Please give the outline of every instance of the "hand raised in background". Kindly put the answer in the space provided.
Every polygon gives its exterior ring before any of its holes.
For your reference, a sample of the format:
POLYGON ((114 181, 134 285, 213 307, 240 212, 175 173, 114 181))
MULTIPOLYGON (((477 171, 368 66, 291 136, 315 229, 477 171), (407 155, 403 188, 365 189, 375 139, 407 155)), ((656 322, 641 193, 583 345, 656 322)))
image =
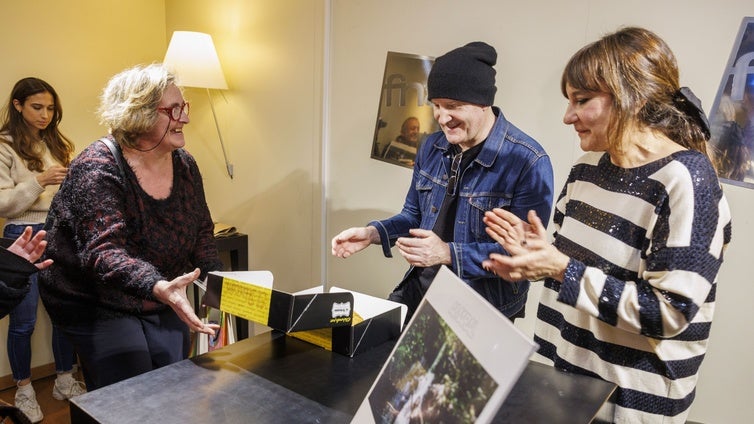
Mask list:
POLYGON ((46 231, 40 229, 32 238, 32 227, 27 226, 19 237, 9 246, 7 250, 27 260, 35 265, 39 270, 47 268, 53 263, 53 259, 47 259, 41 262, 35 263, 40 259, 46 248, 47 243, 45 239, 46 235, 46 231))

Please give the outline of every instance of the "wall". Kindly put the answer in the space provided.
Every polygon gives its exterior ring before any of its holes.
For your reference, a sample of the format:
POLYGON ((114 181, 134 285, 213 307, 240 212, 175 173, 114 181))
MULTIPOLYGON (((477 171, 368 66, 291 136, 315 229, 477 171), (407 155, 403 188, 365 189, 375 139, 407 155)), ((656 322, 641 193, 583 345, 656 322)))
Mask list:
MULTIPOLYGON (((3 63, 0 67, 0 96, 3 106, 7 104, 10 91, 17 80, 27 76, 35 76, 45 80, 54 86, 60 97, 64 111, 61 130, 74 141, 78 151, 106 132, 99 124, 95 113, 101 89, 112 75, 128 66, 144 62, 151 62, 163 54, 167 44, 164 38, 164 3, 150 0, 107 1, 97 0, 78 0, 74 3, 46 0, 27 2, 0 0, 0 39, 4 40, 2 51, 3 63)), ((51 332, 49 319, 40 302, 37 325, 32 341, 32 366, 36 367, 53 362, 50 344, 51 332)), ((6 351, 8 317, 0 321, 0 377, 10 374, 6 351)))
MULTIPOLYGON (((579 149, 575 132, 561 122, 566 103, 559 91, 560 73, 568 58, 581 46, 622 25, 642 25, 659 33, 672 47, 680 64, 682 84, 692 87, 708 109, 711 105, 743 16, 754 16, 754 4, 751 0, 701 1, 658 1, 572 0, 567 2, 491 0, 470 0, 461 3, 447 0, 419 0, 411 2, 396 0, 332 0, 332 21, 330 114, 326 177, 327 237, 331 237, 346 227, 363 225, 373 219, 388 217, 400 210, 411 177, 410 170, 369 158, 386 54, 390 51, 436 56, 472 40, 485 40, 498 48, 498 104, 509 119, 538 139, 552 156, 558 192, 579 149)), ((696 399, 689 419, 708 423, 749 422, 754 418, 753 392, 754 366, 748 359, 754 343, 741 334, 741 328, 754 320, 754 313, 747 303, 754 295, 754 285, 740 277, 750 272, 746 243, 754 234, 748 212, 754 205, 754 192, 729 185, 724 186, 733 212, 734 238, 719 276, 718 305, 709 352, 702 369, 696 399)), ((373 247, 347 260, 327 258, 327 282, 378 296, 386 296, 408 268, 400 256, 386 260, 378 247, 373 247)), ((517 323, 527 334, 532 334, 537 300, 542 288, 538 285, 530 294, 527 319, 517 323)))
POLYGON ((222 153, 205 91, 189 88, 185 94, 191 101, 191 123, 186 129, 188 148, 196 157, 204 178, 207 199, 214 219, 231 224, 250 236, 250 268, 272 270, 276 286, 284 290, 296 291, 320 284, 321 230, 321 118, 324 2, 301 0, 258 1, 219 0, 210 2, 199 0, 166 0, 166 36, 168 40, 174 30, 190 30, 211 33, 229 86, 227 91, 213 94, 219 124, 234 171, 233 180, 226 173, 222 153))

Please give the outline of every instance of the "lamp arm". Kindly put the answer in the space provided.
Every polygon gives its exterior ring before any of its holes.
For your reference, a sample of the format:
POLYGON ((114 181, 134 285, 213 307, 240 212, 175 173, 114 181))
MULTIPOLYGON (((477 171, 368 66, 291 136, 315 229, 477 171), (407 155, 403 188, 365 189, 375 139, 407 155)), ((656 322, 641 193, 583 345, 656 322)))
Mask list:
POLYGON ((233 165, 229 161, 226 152, 224 144, 219 125, 217 119, 214 104, 208 87, 206 90, 213 116, 220 143, 226 166, 227 171, 230 178, 233 179, 233 165))

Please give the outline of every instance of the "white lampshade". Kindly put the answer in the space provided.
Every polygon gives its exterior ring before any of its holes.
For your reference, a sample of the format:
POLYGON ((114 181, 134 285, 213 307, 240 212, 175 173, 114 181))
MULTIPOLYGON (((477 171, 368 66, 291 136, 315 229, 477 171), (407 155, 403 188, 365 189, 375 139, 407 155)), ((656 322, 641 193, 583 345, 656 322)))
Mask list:
POLYGON ((172 36, 163 63, 175 73, 181 86, 214 89, 228 89, 227 84, 211 36, 205 33, 186 31, 175 31, 172 36))

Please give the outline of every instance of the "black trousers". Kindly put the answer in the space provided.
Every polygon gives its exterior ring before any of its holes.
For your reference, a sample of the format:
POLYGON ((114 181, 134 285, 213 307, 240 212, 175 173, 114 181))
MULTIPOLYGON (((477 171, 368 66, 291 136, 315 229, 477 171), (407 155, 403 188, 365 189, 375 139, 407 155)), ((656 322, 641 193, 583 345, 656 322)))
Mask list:
POLYGON ((80 359, 87 390, 91 391, 184 359, 188 356, 190 346, 188 328, 170 308, 159 313, 137 316, 130 316, 87 323, 60 327, 71 342, 80 359))

